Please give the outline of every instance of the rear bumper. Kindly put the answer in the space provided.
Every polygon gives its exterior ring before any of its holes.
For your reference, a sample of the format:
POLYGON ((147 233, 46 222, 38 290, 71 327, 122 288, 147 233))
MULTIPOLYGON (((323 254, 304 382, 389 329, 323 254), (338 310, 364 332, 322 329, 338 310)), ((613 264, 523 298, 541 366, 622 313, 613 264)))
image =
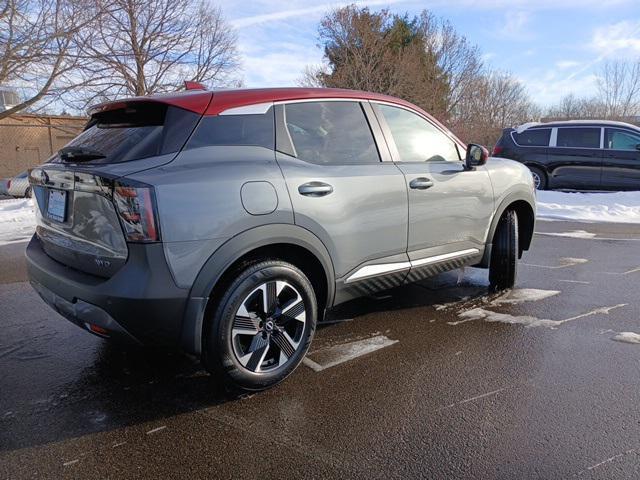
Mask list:
POLYGON ((66 266, 50 258, 44 251, 39 239, 34 235, 26 250, 28 276, 33 287, 45 301, 63 316, 82 328, 88 329, 88 325, 95 325, 107 330, 110 338, 121 341, 179 348, 181 338, 183 318, 189 291, 176 286, 167 265, 161 244, 130 244, 129 257, 125 265, 113 276, 107 279, 87 274, 66 266))

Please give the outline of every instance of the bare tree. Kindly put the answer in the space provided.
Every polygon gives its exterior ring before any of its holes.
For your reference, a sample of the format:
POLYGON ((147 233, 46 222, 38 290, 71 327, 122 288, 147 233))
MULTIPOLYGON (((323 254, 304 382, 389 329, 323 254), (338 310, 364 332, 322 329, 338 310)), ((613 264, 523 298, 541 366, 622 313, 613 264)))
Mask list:
POLYGON ((16 87, 21 93, 22 99, 20 103, 0 113, 0 119, 21 111, 47 100, 55 100, 78 85, 77 79, 73 78, 73 73, 79 64, 80 58, 76 41, 78 32, 87 27, 94 19, 88 12, 88 3, 83 0, 5 0, 0 7, 0 85, 16 87))
POLYGON ((469 43, 465 37, 457 32, 449 21, 435 16, 426 10, 421 13, 419 23, 427 52, 435 59, 436 63, 447 80, 448 86, 446 117, 450 119, 458 114, 458 110, 461 103, 474 94, 474 88, 477 78, 482 74, 483 64, 478 47, 469 43))
POLYGON ((604 104, 607 118, 622 118, 640 113, 640 59, 632 63, 621 61, 608 61, 602 67, 599 73, 597 81, 599 100, 604 104))
POLYGON ((464 97, 459 106, 459 111, 452 128, 461 138, 487 145, 492 145, 498 138, 503 128, 510 127, 529 121, 540 119, 540 110, 529 98, 522 83, 510 74, 501 72, 492 72, 487 74, 476 77, 471 87, 475 94, 464 97))
POLYGON ((224 85, 234 81, 239 64, 235 33, 225 21, 220 10, 205 3, 195 3, 191 0, 98 0, 95 5, 100 19, 95 29, 84 32, 82 40, 84 57, 91 61, 81 73, 82 81, 88 83, 82 94, 74 99, 74 105, 82 107, 92 102, 112 99, 119 96, 144 95, 180 89, 185 80, 224 85))
POLYGON ((559 103, 550 107, 547 111, 546 116, 551 119, 578 119, 603 118, 607 118, 606 107, 598 98, 581 98, 572 93, 562 98, 559 103))

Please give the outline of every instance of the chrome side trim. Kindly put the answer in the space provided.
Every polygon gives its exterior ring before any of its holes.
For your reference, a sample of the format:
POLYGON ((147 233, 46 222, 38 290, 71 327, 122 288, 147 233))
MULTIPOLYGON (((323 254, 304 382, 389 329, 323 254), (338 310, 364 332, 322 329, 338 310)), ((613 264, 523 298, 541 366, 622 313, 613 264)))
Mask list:
POLYGON ((409 269, 437 263, 461 257, 479 254, 479 250, 474 248, 458 251, 424 258, 407 262, 402 262, 382 264, 367 265, 359 269, 351 275, 345 280, 345 284, 360 280, 367 278, 398 272, 409 269))
POLYGON ((431 264, 459 257, 478 254, 480 250, 473 248, 460 251, 448 253, 416 260, 410 262, 412 267, 417 267, 431 264))
POLYGON ((267 112, 269 108, 273 106, 274 102, 266 102, 264 103, 260 103, 230 108, 222 111, 218 115, 241 115, 264 114, 267 112))
POLYGON ((397 262, 399 263, 377 264, 364 266, 348 277, 344 283, 348 283, 366 278, 382 275, 409 269, 411 266, 411 262, 397 262))

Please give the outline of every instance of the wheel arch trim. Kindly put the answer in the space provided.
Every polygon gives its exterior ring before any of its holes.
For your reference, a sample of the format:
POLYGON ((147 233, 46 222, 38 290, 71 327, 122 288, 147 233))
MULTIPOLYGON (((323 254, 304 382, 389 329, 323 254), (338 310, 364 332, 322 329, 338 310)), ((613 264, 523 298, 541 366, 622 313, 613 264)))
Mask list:
POLYGON ((327 292, 326 307, 332 305, 335 292, 335 274, 332 261, 328 251, 320 239, 308 230, 302 227, 290 224, 271 224, 257 227, 245 231, 231 238, 216 250, 208 259, 200 270, 191 288, 183 321, 181 344, 182 348, 188 352, 199 355, 202 348, 202 334, 205 311, 212 291, 225 272, 238 260, 249 253, 259 248, 279 244, 291 244, 302 248, 313 254, 322 266, 327 280, 327 292))
MULTIPOLYGON (((529 250, 532 239, 535 226, 536 210, 535 201, 532 193, 527 194, 520 189, 518 189, 507 194, 500 202, 495 211, 488 230, 485 244, 486 246, 484 254, 479 266, 485 268, 489 267, 489 262, 491 255, 492 243, 498 223, 506 210, 512 205, 517 204, 522 205, 523 203, 527 205, 531 212, 531 220, 530 224, 522 224, 521 228, 526 228, 528 233, 530 233, 521 245, 521 250, 529 250)), ((522 221, 526 219, 518 219, 522 221)))

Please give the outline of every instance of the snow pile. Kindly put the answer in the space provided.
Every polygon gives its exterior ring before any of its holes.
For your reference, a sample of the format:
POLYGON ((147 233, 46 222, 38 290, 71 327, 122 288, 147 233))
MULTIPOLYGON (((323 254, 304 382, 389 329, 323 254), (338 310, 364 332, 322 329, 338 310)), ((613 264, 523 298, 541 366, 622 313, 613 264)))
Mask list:
POLYGON ((12 199, 10 200, 0 200, 0 245, 25 241, 29 240, 35 230, 35 221, 34 204, 32 199, 12 199))
POLYGON ((621 332, 614 336, 613 340, 626 343, 636 344, 640 344, 640 334, 632 332, 621 332))
POLYGON ((554 219, 595 222, 640 223, 640 191, 628 192, 591 193, 546 191, 537 191, 537 217, 543 219, 554 219))

